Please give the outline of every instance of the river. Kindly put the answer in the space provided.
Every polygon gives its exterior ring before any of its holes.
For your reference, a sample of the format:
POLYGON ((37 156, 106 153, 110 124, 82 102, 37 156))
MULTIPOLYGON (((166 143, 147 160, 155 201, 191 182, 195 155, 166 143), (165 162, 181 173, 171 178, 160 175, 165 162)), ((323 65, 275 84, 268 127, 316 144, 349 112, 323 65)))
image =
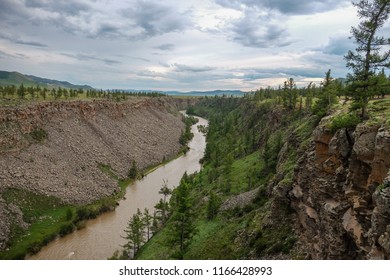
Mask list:
POLYGON ((129 186, 126 191, 125 199, 121 200, 115 211, 107 212, 92 220, 86 221, 86 227, 51 242, 40 250, 37 254, 30 256, 26 259, 59 260, 66 259, 89 260, 104 260, 112 256, 115 250, 121 249, 121 245, 125 244, 124 231, 130 218, 140 208, 142 212, 144 208, 148 208, 153 214, 154 205, 159 201, 162 196, 158 193, 163 184, 164 180, 168 182, 168 187, 172 188, 178 185, 183 174, 186 172, 190 174, 200 170, 201 166, 198 161, 203 157, 206 144, 205 136, 197 130, 197 125, 207 125, 207 120, 198 117, 199 122, 192 126, 193 138, 189 144, 190 149, 187 154, 176 159, 158 168, 140 180, 129 186))

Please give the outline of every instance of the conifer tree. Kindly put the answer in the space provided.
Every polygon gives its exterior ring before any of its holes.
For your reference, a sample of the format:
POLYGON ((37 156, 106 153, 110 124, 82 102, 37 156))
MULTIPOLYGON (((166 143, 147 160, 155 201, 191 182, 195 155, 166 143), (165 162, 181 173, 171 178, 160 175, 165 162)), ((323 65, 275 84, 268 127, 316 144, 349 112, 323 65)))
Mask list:
POLYGON ((127 239, 127 243, 123 246, 128 254, 132 251, 132 255, 135 256, 143 243, 145 242, 144 231, 144 225, 142 217, 142 212, 141 214, 140 209, 137 209, 137 213, 133 215, 131 219, 129 220, 128 225, 125 231, 126 234, 125 239, 127 239))
POLYGON ((352 27, 351 33, 354 40, 357 45, 356 51, 349 51, 345 58, 347 62, 346 66, 354 72, 348 76, 350 84, 348 89, 354 100, 353 108, 357 109, 361 109, 361 117, 366 118, 366 110, 369 99, 374 95, 377 82, 375 71, 382 67, 390 68, 390 50, 383 51, 383 47, 390 44, 390 38, 386 38, 382 36, 377 35, 378 31, 385 23, 389 17, 390 9, 390 0, 376 0, 370 1, 366 0, 362 0, 357 3, 352 4, 358 8, 358 15, 361 21, 357 27, 352 27))

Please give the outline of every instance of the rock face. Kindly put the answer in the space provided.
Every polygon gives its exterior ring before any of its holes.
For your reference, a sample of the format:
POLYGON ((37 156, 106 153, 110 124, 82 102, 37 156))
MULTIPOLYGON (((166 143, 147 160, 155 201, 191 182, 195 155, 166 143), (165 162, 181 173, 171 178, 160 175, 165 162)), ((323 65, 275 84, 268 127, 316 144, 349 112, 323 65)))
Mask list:
POLYGON ((304 153, 295 171, 293 187, 290 192, 291 206, 297 213, 297 231, 311 258, 316 259, 390 259, 390 253, 390 137, 390 132, 388 128, 365 124, 361 124, 353 131, 346 129, 340 129, 333 135, 326 127, 323 120, 313 133, 313 141, 310 150, 304 153))
POLYGON ((56 102, 33 104, 24 107, 10 108, 0 108, 0 249, 3 249, 10 231, 10 216, 17 217, 18 209, 13 209, 13 205, 7 205, 1 195, 8 188, 24 189, 39 194, 55 196, 67 203, 82 204, 113 194, 118 191, 118 183, 99 169, 99 164, 109 165, 118 177, 125 177, 134 159, 139 168, 160 162, 165 158, 173 157, 180 150, 179 138, 184 125, 178 112, 176 101, 168 98, 151 99, 129 98, 126 102, 89 101, 56 102))

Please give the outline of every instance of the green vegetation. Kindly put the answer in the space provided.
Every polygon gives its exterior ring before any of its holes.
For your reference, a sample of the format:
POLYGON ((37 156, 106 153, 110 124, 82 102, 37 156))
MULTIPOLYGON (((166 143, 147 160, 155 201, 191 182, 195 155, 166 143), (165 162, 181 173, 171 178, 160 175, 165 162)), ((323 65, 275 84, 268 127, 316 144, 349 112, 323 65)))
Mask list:
POLYGON ((57 198, 48 196, 40 195, 24 190, 12 189, 8 189, 2 193, 2 197, 8 205, 13 205, 19 207, 23 213, 19 214, 9 209, 12 214, 14 219, 23 219, 26 226, 31 225, 27 230, 15 224, 13 225, 11 234, 12 238, 9 243, 10 246, 8 250, 0 253, 0 259, 23 259, 26 254, 33 254, 39 251, 40 248, 48 243, 58 235, 63 235, 73 230, 73 223, 75 207, 62 204, 57 198))
POLYGON ((383 96, 389 90, 389 81, 385 77, 383 69, 381 74, 375 71, 383 67, 389 68, 390 64, 390 50, 386 49, 390 42, 390 39, 377 35, 378 31, 385 25, 390 13, 390 4, 388 0, 380 0, 368 1, 362 0, 353 4, 358 10, 358 15, 361 20, 358 27, 352 27, 351 33, 357 48, 353 51, 349 51, 345 58, 347 62, 347 66, 354 72, 348 76, 349 83, 348 88, 348 93, 353 99, 353 108, 361 110, 361 116, 364 120, 367 116, 367 106, 370 99, 379 94, 383 96))
POLYGON ((336 132, 338 129, 345 128, 355 128, 361 121, 361 120, 356 114, 352 113, 346 113, 342 114, 339 114, 332 118, 330 125, 330 129, 332 133, 336 132))
POLYGON ((382 191, 382 190, 390 188, 390 181, 387 180, 382 183, 383 184, 378 185, 377 189, 378 191, 382 191))
POLYGON ((296 165, 299 147, 307 143, 313 129, 318 121, 317 117, 304 117, 308 113, 295 107, 291 109, 284 105, 277 92, 269 91, 276 98, 259 98, 258 94, 247 95, 243 98, 223 97, 205 98, 196 105, 189 108, 189 112, 209 118, 209 126, 207 130, 207 145, 203 161, 203 169, 197 174, 183 177, 180 184, 173 192, 169 205, 169 217, 164 226, 135 255, 135 259, 234 259, 267 257, 272 255, 289 254, 293 247, 296 239, 292 231, 289 216, 289 203, 286 197, 270 197, 268 187, 279 184, 288 185, 292 183, 293 170, 296 165), (252 198, 243 203, 236 204, 234 198, 253 191, 252 198), (270 122, 269 117, 274 114, 275 119, 270 122))
POLYGON ((193 137, 194 136, 191 130, 192 125, 196 124, 199 121, 195 118, 190 116, 183 116, 183 121, 185 124, 185 128, 183 132, 182 130, 179 140, 179 142, 182 146, 181 152, 185 154, 188 150, 189 148, 187 145, 188 143, 193 137))
POLYGON ((50 196, 36 194, 26 190, 12 189, 8 189, 2 193, 2 198, 6 201, 7 205, 13 205, 21 209, 21 214, 10 209, 14 223, 11 234, 12 237, 8 245, 8 250, 0 252, 0 259, 24 259, 25 255, 37 253, 41 247, 47 244, 56 237, 65 235, 79 228, 83 227, 84 220, 95 218, 100 214, 115 208, 118 196, 103 198, 88 205, 80 206, 68 205, 63 203, 57 198, 50 196), (26 227, 19 227, 21 219, 26 227))
POLYGON ((32 140, 39 143, 43 142, 47 137, 48 136, 46 131, 41 128, 36 128, 36 129, 29 133, 28 136, 31 137, 32 140))
POLYGON ((133 159, 132 164, 132 165, 128 173, 128 177, 131 179, 136 179, 138 177, 139 173, 139 171, 135 161, 133 159))
POLYGON ((0 105, 17 105, 26 103, 47 101, 72 100, 99 99, 103 99, 118 102, 123 101, 132 96, 143 97, 161 97, 166 95, 156 92, 132 92, 117 90, 108 90, 86 89, 81 88, 77 89, 73 88, 53 87, 50 88, 38 85, 26 85, 22 83, 18 85, 10 85, 0 86, 0 105))

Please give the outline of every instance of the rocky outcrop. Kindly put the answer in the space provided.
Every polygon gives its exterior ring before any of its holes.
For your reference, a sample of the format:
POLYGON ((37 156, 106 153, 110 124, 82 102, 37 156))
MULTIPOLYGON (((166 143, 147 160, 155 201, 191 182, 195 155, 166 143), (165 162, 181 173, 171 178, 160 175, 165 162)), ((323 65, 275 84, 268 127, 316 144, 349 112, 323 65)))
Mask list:
POLYGON ((289 194, 291 205, 297 214, 297 232, 300 236, 301 242, 305 245, 310 258, 317 259, 390 259, 390 253, 390 156, 390 130, 385 127, 363 123, 358 125, 354 131, 347 129, 341 129, 332 134, 325 124, 328 120, 324 119, 313 133, 313 140, 310 149, 302 155, 294 172, 293 187, 289 194))
POLYGON ((84 204, 106 196, 110 196, 118 191, 118 182, 98 167, 102 164, 108 166, 120 178, 125 177, 134 159, 140 169, 175 155, 180 150, 179 138, 184 125, 177 110, 178 105, 175 100, 168 98, 130 98, 123 102, 114 102, 101 100, 89 101, 51 102, 26 105, 25 107, 7 108, 0 108, 0 249, 3 248, 10 231, 11 218, 16 221, 20 215, 13 205, 7 205, 1 194, 8 188, 27 190, 39 194, 59 197, 64 203, 84 204))

